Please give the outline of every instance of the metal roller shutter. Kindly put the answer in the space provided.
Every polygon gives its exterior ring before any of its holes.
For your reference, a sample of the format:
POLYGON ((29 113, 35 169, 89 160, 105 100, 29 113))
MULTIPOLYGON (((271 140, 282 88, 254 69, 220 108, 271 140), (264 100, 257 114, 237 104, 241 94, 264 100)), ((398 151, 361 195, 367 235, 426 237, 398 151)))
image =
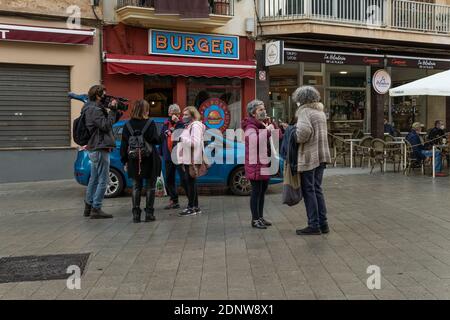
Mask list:
POLYGON ((65 147, 70 146, 71 138, 71 122, 70 101, 67 96, 70 86, 70 67, 40 66, 30 65, 0 64, 0 148, 20 147, 65 147))

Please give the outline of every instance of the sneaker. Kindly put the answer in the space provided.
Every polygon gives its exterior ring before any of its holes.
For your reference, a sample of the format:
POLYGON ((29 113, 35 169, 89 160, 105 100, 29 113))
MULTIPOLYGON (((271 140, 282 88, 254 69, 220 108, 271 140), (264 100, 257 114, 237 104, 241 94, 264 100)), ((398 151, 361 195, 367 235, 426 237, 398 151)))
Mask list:
POLYGON ((261 217, 260 220, 265 226, 272 226, 272 222, 268 220, 264 219, 266 218, 261 217))
POLYGON ((200 208, 199 207, 195 207, 193 210, 198 214, 201 214, 202 212, 200 208))
POLYGON ((326 234, 330 232, 329 226, 327 225, 323 225, 325 226, 321 226, 320 229, 320 230, 322 234, 326 234))
POLYGON ((299 235, 320 235, 321 233, 320 229, 318 228, 312 228, 308 226, 309 227, 307 227, 303 229, 296 230, 296 234, 299 235))
POLYGON ((436 175, 434 176, 439 177, 447 177, 448 175, 442 172, 439 172, 434 174, 436 175))
POLYGON ((267 229, 267 227, 261 220, 261 219, 257 220, 253 220, 251 223, 251 225, 253 228, 262 229, 267 229))
POLYGON ((181 216, 192 216, 197 214, 197 213, 194 209, 190 208, 188 208, 182 211, 182 212, 177 215, 181 216))

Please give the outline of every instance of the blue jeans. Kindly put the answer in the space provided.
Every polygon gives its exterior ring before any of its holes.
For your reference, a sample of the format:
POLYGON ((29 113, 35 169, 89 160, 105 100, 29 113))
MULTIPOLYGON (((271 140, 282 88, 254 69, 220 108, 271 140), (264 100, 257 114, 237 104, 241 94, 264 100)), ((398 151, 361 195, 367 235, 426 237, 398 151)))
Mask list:
POLYGON ((320 166, 314 169, 309 171, 301 172, 300 176, 301 178, 301 186, 307 214, 308 220, 308 226, 312 228, 317 228, 327 226, 327 211, 324 197, 322 189, 322 182, 324 171, 326 164, 321 164, 320 166))
POLYGON ((110 155, 108 151, 89 151, 89 157, 91 161, 91 173, 87 189, 86 196, 85 200, 87 204, 92 205, 93 208, 98 209, 102 208, 102 201, 103 201, 106 189, 109 183, 110 155))
MULTIPOLYGON (((438 150, 436 150, 435 153, 435 172, 441 172, 442 170, 441 152, 438 150)), ((431 150, 422 150, 421 152, 423 156, 428 157, 432 157, 433 153, 433 151, 431 150)))

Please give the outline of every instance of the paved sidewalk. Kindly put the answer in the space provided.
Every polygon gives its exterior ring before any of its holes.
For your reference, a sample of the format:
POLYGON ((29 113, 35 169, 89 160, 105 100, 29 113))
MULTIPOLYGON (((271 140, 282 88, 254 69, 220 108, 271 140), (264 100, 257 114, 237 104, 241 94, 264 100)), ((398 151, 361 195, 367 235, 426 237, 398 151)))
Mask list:
POLYGON ((324 181, 329 212, 331 234, 309 237, 298 237, 294 230, 306 224, 304 204, 291 208, 280 204, 280 186, 272 186, 266 200, 266 216, 275 223, 269 230, 257 230, 250 228, 249 197, 221 196, 201 196, 200 203, 205 213, 199 216, 182 218, 163 210, 166 199, 158 199, 156 205, 156 223, 131 224, 130 199, 125 197, 105 201, 105 211, 115 214, 115 219, 103 221, 88 220, 82 217, 83 188, 72 181, 43 182, 0 185, 0 257, 65 253, 92 253, 82 280, 82 290, 68 290, 65 280, 0 284, 0 299, 317 299, 450 299, 450 178, 439 178, 433 181, 430 177, 416 176, 406 177, 400 174, 359 174, 345 175, 333 169, 329 171, 324 181), (381 267, 381 290, 369 290, 365 284, 369 275, 365 272, 370 264, 381 267))

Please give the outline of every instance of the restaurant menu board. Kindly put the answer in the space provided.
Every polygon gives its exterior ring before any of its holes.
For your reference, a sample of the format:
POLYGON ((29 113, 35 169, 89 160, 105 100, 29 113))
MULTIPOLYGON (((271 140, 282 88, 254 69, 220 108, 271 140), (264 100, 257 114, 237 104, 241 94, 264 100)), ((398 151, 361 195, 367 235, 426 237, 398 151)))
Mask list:
POLYGON ((284 53, 285 55, 285 61, 290 62, 310 62, 331 64, 340 65, 360 65, 383 66, 384 64, 384 59, 382 56, 362 55, 356 55, 339 53, 329 52, 313 52, 309 51, 293 50, 285 49, 284 53))

